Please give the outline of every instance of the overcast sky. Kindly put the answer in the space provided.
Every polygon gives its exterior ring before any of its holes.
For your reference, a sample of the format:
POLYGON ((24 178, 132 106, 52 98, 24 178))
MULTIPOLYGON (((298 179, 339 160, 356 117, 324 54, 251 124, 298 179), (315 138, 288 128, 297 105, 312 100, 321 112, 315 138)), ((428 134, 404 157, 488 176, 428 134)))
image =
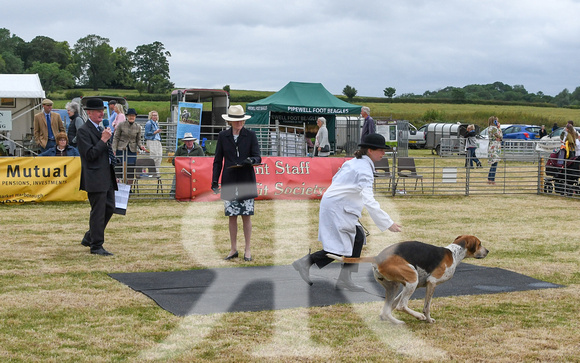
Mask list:
POLYGON ((169 58, 171 80, 178 87, 221 88, 228 83, 232 89, 277 91, 290 81, 321 82, 332 94, 340 94, 346 84, 358 89, 358 96, 383 96, 384 87, 395 87, 398 95, 405 93, 421 94, 449 86, 460 87, 470 84, 486 84, 498 81, 511 85, 522 85, 531 93, 541 92, 554 96, 566 88, 571 92, 580 85, 580 0, 350 0, 217 0, 207 1, 179 0, 104 0, 96 2, 60 0, 42 1, 3 1, 0 13, 0 25, 26 41, 40 35, 59 41, 68 41, 71 47, 81 38, 93 34, 108 38, 113 48, 124 47, 133 51, 137 46, 160 41, 171 54, 169 58))

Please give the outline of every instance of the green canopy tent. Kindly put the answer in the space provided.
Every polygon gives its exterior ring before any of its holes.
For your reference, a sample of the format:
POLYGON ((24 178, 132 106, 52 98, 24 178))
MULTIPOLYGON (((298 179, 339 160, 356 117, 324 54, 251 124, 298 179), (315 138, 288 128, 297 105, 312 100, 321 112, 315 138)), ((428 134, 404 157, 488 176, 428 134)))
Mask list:
POLYGON ((359 114, 361 110, 361 106, 354 105, 339 99, 333 95, 320 83, 290 82, 276 93, 266 98, 250 103, 246 105, 247 113, 253 117, 248 120, 248 124, 266 125, 273 124, 277 119, 281 124, 288 125, 301 125, 304 123, 310 125, 315 124, 318 117, 322 116, 326 118, 330 141, 333 145, 335 141, 335 119, 336 115, 359 114))

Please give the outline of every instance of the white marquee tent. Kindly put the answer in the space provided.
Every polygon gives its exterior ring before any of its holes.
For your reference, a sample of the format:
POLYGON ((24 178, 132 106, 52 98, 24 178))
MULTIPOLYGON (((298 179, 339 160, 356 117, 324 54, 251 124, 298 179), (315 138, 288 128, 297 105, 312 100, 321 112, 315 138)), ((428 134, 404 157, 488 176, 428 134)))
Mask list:
POLYGON ((21 144, 28 146, 27 142, 31 140, 33 131, 33 124, 34 114, 40 110, 40 105, 43 98, 45 98, 45 92, 42 87, 40 80, 37 74, 0 74, 0 111, 9 111, 11 115, 11 130, 1 130, 0 133, 5 137, 0 137, 1 141, 6 137, 21 144))

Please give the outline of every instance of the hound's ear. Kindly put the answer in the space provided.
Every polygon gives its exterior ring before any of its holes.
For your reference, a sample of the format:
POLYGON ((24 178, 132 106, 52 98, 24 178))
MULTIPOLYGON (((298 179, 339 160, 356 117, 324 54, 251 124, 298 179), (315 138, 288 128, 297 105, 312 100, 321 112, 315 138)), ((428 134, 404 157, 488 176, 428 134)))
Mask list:
POLYGON ((466 248, 466 242, 464 237, 466 236, 462 235, 460 236, 458 236, 454 241, 454 243, 462 247, 462 248, 466 248))

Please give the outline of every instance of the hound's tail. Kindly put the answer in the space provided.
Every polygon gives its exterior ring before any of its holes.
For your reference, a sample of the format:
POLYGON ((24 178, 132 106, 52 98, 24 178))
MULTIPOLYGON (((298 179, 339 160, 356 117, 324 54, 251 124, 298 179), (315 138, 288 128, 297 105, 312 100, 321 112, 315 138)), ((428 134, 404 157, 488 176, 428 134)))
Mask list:
POLYGON ((361 263, 365 262, 372 263, 376 263, 376 261, 375 257, 360 257, 356 258, 350 257, 343 257, 328 253, 326 256, 335 260, 346 263, 361 263))

